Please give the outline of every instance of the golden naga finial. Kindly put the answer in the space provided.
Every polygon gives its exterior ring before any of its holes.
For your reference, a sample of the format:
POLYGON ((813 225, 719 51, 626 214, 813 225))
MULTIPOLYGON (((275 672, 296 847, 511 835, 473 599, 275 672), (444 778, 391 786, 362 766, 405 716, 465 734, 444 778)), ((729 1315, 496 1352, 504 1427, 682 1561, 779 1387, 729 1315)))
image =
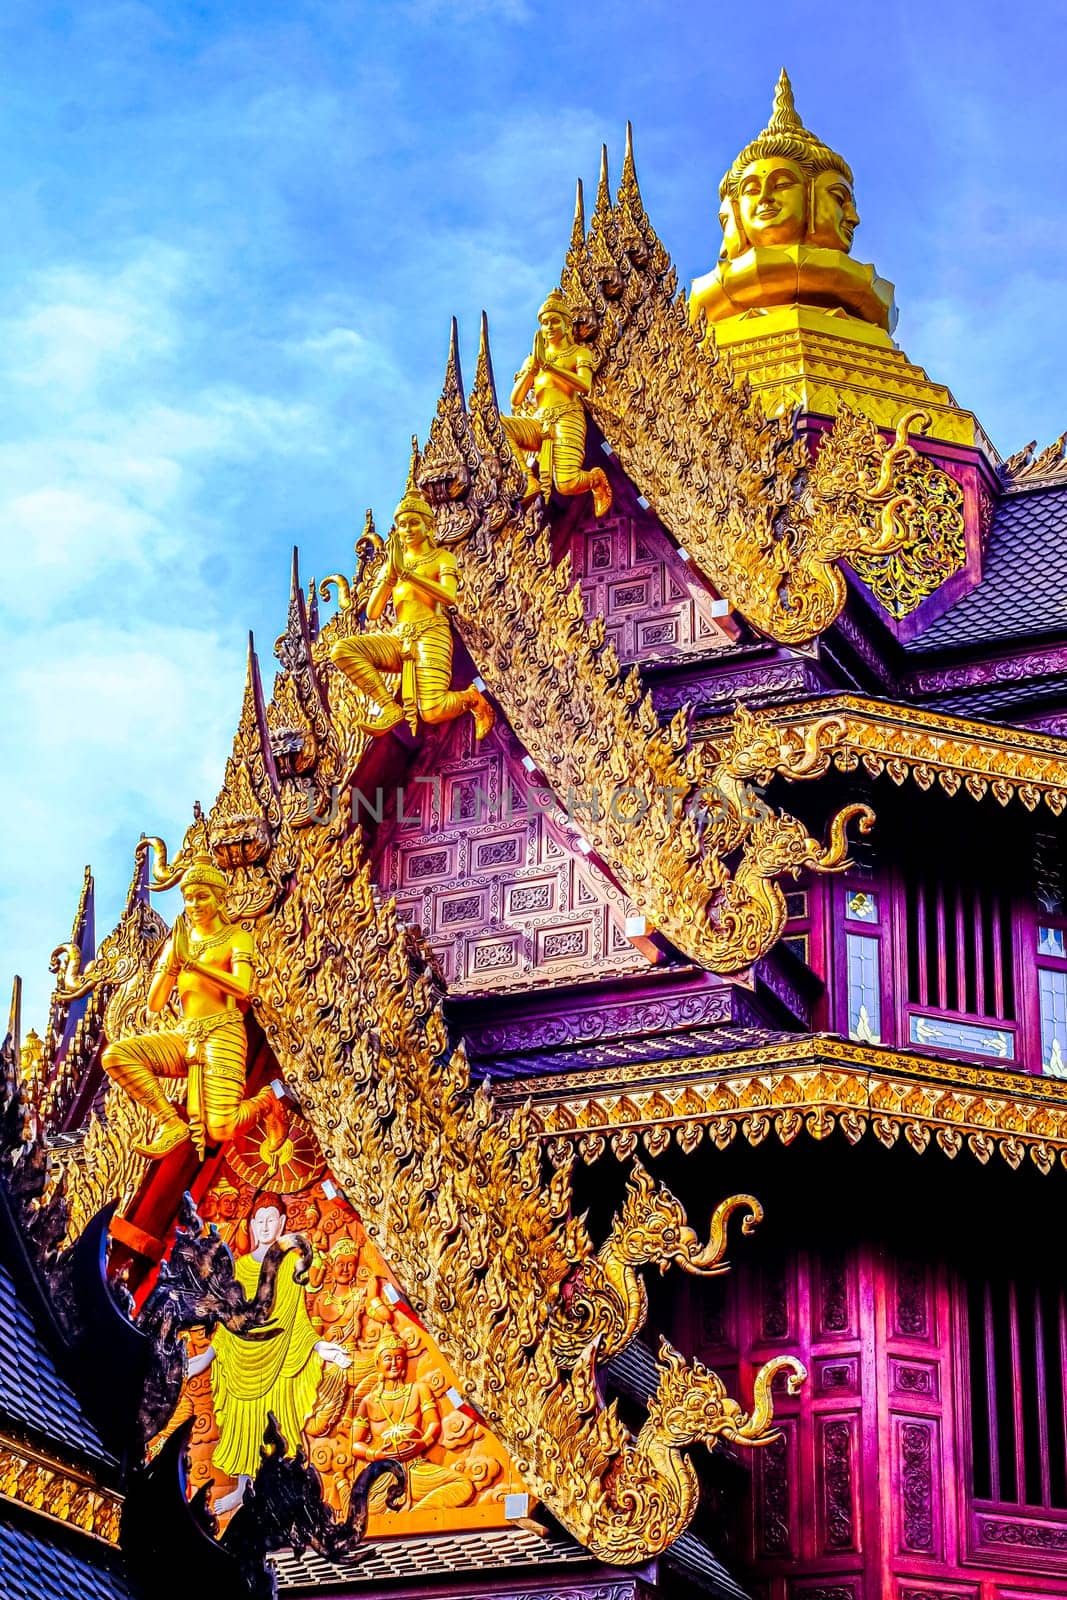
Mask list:
POLYGON ((852 241, 859 218, 854 202, 852 170, 845 159, 806 127, 796 108, 791 82, 783 67, 776 85, 771 116, 765 128, 741 151, 722 178, 719 193, 723 240, 717 269, 693 285, 693 304, 712 322, 778 306, 803 305, 842 311, 891 332, 895 322, 892 286, 878 276, 872 266, 850 260, 852 241))

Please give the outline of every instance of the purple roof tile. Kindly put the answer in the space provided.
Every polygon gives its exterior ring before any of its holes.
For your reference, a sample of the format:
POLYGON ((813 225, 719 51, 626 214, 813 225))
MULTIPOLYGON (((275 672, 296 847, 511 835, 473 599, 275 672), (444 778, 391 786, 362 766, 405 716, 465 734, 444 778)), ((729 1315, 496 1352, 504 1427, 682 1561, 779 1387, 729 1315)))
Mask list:
POLYGON ((1067 633, 1067 482, 1006 495, 997 509, 981 583, 905 647, 911 652, 951 649, 1053 633, 1067 633))

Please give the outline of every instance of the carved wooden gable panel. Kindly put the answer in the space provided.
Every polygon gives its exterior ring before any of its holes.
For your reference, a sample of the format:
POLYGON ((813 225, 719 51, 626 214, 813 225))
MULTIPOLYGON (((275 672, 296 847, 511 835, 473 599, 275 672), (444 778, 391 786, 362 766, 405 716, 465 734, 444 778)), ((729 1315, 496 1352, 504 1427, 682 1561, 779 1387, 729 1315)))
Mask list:
POLYGON ((702 578, 683 557, 651 513, 615 515, 575 530, 569 538, 573 574, 581 583, 587 617, 602 615, 621 662, 669 660, 715 649, 731 642, 726 604, 716 598, 702 578))
POLYGON ((379 837, 374 866, 375 880, 384 891, 395 895, 401 916, 422 928, 454 993, 528 987, 532 979, 552 983, 642 970, 648 964, 626 937, 623 925, 633 905, 580 850, 581 807, 575 803, 572 819, 522 761, 522 751, 502 722, 478 745, 467 722, 453 725, 444 742, 435 747, 432 775, 417 774, 405 785, 401 814, 379 837))
MULTIPOLYGON (((265 1170, 261 1126, 226 1146, 222 1162, 198 1202, 201 1217, 215 1227, 241 1266, 251 1251, 250 1215, 258 1205, 284 1205, 287 1251, 303 1242, 312 1262, 295 1296, 279 1297, 275 1337, 288 1345, 282 1362, 261 1378, 263 1344, 232 1338, 201 1372, 196 1358, 212 1347, 202 1329, 190 1333, 188 1347, 193 1367, 166 1433, 191 1417, 189 1492, 207 1487, 211 1502, 235 1489, 237 1472, 252 1466, 237 1459, 243 1444, 263 1426, 267 1408, 282 1412, 294 1449, 298 1444, 320 1476, 325 1500, 337 1518, 346 1517, 353 1483, 370 1454, 422 1430, 428 1442, 407 1458, 403 1502, 390 1510, 382 1487, 372 1493, 367 1537, 374 1539, 503 1527, 528 1513, 531 1501, 508 1454, 459 1391, 454 1373, 413 1311, 353 1209, 323 1169, 313 1138, 300 1119, 292 1118, 289 1132, 294 1158, 265 1170), (403 1354, 403 1381, 384 1382, 380 1354, 390 1344, 403 1354), (324 1341, 309 1354, 309 1339, 324 1341)), ((258 1439, 252 1438, 251 1457, 257 1457, 258 1439)))

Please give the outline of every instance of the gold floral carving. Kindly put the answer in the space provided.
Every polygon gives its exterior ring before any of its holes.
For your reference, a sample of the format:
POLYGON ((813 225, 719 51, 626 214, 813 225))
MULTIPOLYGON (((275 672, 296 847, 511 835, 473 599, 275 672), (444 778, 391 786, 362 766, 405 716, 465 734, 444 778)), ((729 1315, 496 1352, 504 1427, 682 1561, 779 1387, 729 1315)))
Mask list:
POLYGON ((804 1370, 793 1358, 779 1358, 758 1373, 750 1412, 729 1397, 716 1375, 665 1347, 647 1421, 635 1439, 596 1393, 594 1343, 567 1373, 553 1350, 553 1325, 565 1280, 594 1255, 582 1223, 569 1217, 568 1171, 545 1186, 527 1112, 500 1117, 485 1086, 474 1091, 463 1052, 450 1052, 433 976, 404 936, 392 903, 380 904, 373 893, 358 834, 349 831, 343 807, 329 826, 301 831, 293 890, 262 931, 268 959, 258 1009, 278 1060, 295 1087, 330 1168, 468 1395, 512 1456, 527 1485, 596 1557, 621 1564, 650 1558, 684 1531, 696 1509, 698 1481, 686 1449, 696 1441, 759 1445, 774 1437, 771 1384, 780 1372, 795 1393, 804 1370))
POLYGON ((111 1545, 118 1544, 121 1500, 118 1495, 100 1488, 92 1479, 77 1472, 74 1468, 52 1461, 13 1441, 0 1438, 0 1495, 33 1511, 42 1513, 111 1545))
POLYGON ((674 1141, 685 1154, 693 1154, 706 1141, 725 1149, 739 1134, 753 1146, 773 1137, 787 1146, 804 1131, 819 1141, 839 1129, 853 1145, 869 1131, 887 1148, 902 1138, 917 1152, 936 1148, 952 1159, 965 1149, 983 1164, 996 1152, 1014 1169, 1028 1159, 1046 1175, 1059 1163, 1067 1168, 1067 1086, 1061 1082, 822 1037, 681 1061, 665 1072, 663 1062, 623 1067, 595 1086, 573 1074, 540 1081, 530 1117, 554 1159, 568 1167, 575 1152, 590 1163, 609 1150, 628 1160, 640 1146, 659 1155, 674 1141))
MULTIPOLYGON (((899 786, 910 776, 923 789, 929 789, 935 781, 951 795, 963 790, 976 801, 991 793, 1002 806, 1016 796, 1029 811, 1043 803, 1058 817, 1067 803, 1067 756, 1062 738, 1025 729, 964 719, 910 706, 897 706, 850 695, 837 695, 813 701, 774 707, 761 716, 787 739, 808 740, 817 727, 825 757, 841 770, 855 771, 860 765, 874 777, 884 772, 899 786)), ((725 719, 708 725, 713 746, 729 748, 734 738, 732 723, 725 719)))
POLYGON ((840 562, 867 566, 880 592, 907 609, 946 578, 963 535, 963 497, 959 484, 907 443, 907 430, 922 417, 913 411, 898 418, 895 442, 886 446, 873 423, 844 407, 814 463, 788 416, 767 417, 747 383, 738 383, 699 320, 691 324, 685 300, 676 296, 676 274, 643 209, 629 141, 615 206, 611 205, 604 174, 589 232, 575 235, 566 260, 562 285, 573 303, 586 305, 595 328, 585 335, 598 360, 598 377, 588 407, 633 482, 710 582, 762 632, 785 644, 805 644, 824 631, 841 611, 847 590, 840 562))

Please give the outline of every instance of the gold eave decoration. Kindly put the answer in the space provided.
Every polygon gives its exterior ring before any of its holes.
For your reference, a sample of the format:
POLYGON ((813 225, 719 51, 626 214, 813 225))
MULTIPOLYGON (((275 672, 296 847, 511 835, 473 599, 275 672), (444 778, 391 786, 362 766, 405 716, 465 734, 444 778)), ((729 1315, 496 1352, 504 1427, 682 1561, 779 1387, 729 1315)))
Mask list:
POLYGON ((626 471, 657 515, 714 588, 761 632, 783 644, 804 645, 824 631, 842 610, 848 588, 840 562, 858 566, 901 553, 909 570, 909 595, 932 593, 949 574, 964 530, 961 486, 907 441, 910 431, 927 427, 929 415, 907 406, 896 417, 894 442, 886 443, 872 421, 843 405, 814 463, 790 416, 768 416, 747 382, 739 383, 699 317, 692 322, 668 254, 651 226, 640 197, 629 134, 620 187, 612 205, 604 165, 592 220, 586 230, 580 199, 562 281, 598 367, 589 409, 626 471))
MULTIPOLYGON (((924 791, 936 782, 951 796, 962 790, 977 801, 989 793, 1003 806, 1016 796, 1030 812, 1043 803, 1058 817, 1067 803, 1067 743, 1060 737, 1028 730, 954 717, 946 714, 849 695, 837 695, 808 702, 780 705, 760 714, 784 735, 801 741, 814 726, 822 729, 825 749, 836 768, 850 772, 861 766, 874 777, 884 772, 899 786, 910 776, 924 791)), ((733 738, 732 724, 724 719, 703 726, 716 752, 733 738)))
POLYGON ((55 1461, 17 1440, 0 1435, 0 1497, 110 1546, 118 1545, 122 1501, 119 1495, 98 1485, 92 1478, 69 1465, 55 1461))
POLYGON ((576 1154, 590 1164, 610 1149, 619 1159, 629 1159, 640 1149, 658 1157, 673 1144, 689 1155, 708 1142, 723 1150, 739 1135, 754 1147, 770 1138, 788 1146, 803 1132, 820 1141, 838 1129, 854 1145, 869 1131, 888 1149, 902 1137, 917 1153, 936 1148, 951 1159, 965 1149, 984 1165, 996 1152, 1015 1170, 1028 1160, 1046 1175, 1058 1164, 1067 1167, 1067 1083, 832 1038, 801 1038, 795 1043, 778 1043, 677 1062, 672 1068, 661 1061, 616 1068, 607 1082, 571 1074, 521 1087, 522 1094, 535 1093, 530 1119, 556 1161, 566 1163, 576 1154))
POLYGON ((802 822, 763 803, 757 789, 777 772, 804 779, 826 770, 830 725, 813 724, 801 739, 781 735, 762 717, 740 709, 710 771, 692 744, 688 712, 681 710, 664 728, 635 668, 624 673, 600 616, 586 621, 580 586, 572 581, 568 557, 553 565, 550 530, 539 504, 520 508, 524 477, 507 441, 497 404, 485 324, 470 403, 464 399, 454 334, 436 419, 415 473, 436 495, 438 538, 454 541, 460 581, 453 620, 484 682, 560 803, 576 818, 585 842, 651 924, 691 958, 716 973, 740 973, 766 953, 785 927, 785 898, 778 879, 801 869, 836 872, 848 864, 848 826, 869 830, 874 816, 866 806, 849 805, 830 820, 825 842, 811 836, 802 822))

